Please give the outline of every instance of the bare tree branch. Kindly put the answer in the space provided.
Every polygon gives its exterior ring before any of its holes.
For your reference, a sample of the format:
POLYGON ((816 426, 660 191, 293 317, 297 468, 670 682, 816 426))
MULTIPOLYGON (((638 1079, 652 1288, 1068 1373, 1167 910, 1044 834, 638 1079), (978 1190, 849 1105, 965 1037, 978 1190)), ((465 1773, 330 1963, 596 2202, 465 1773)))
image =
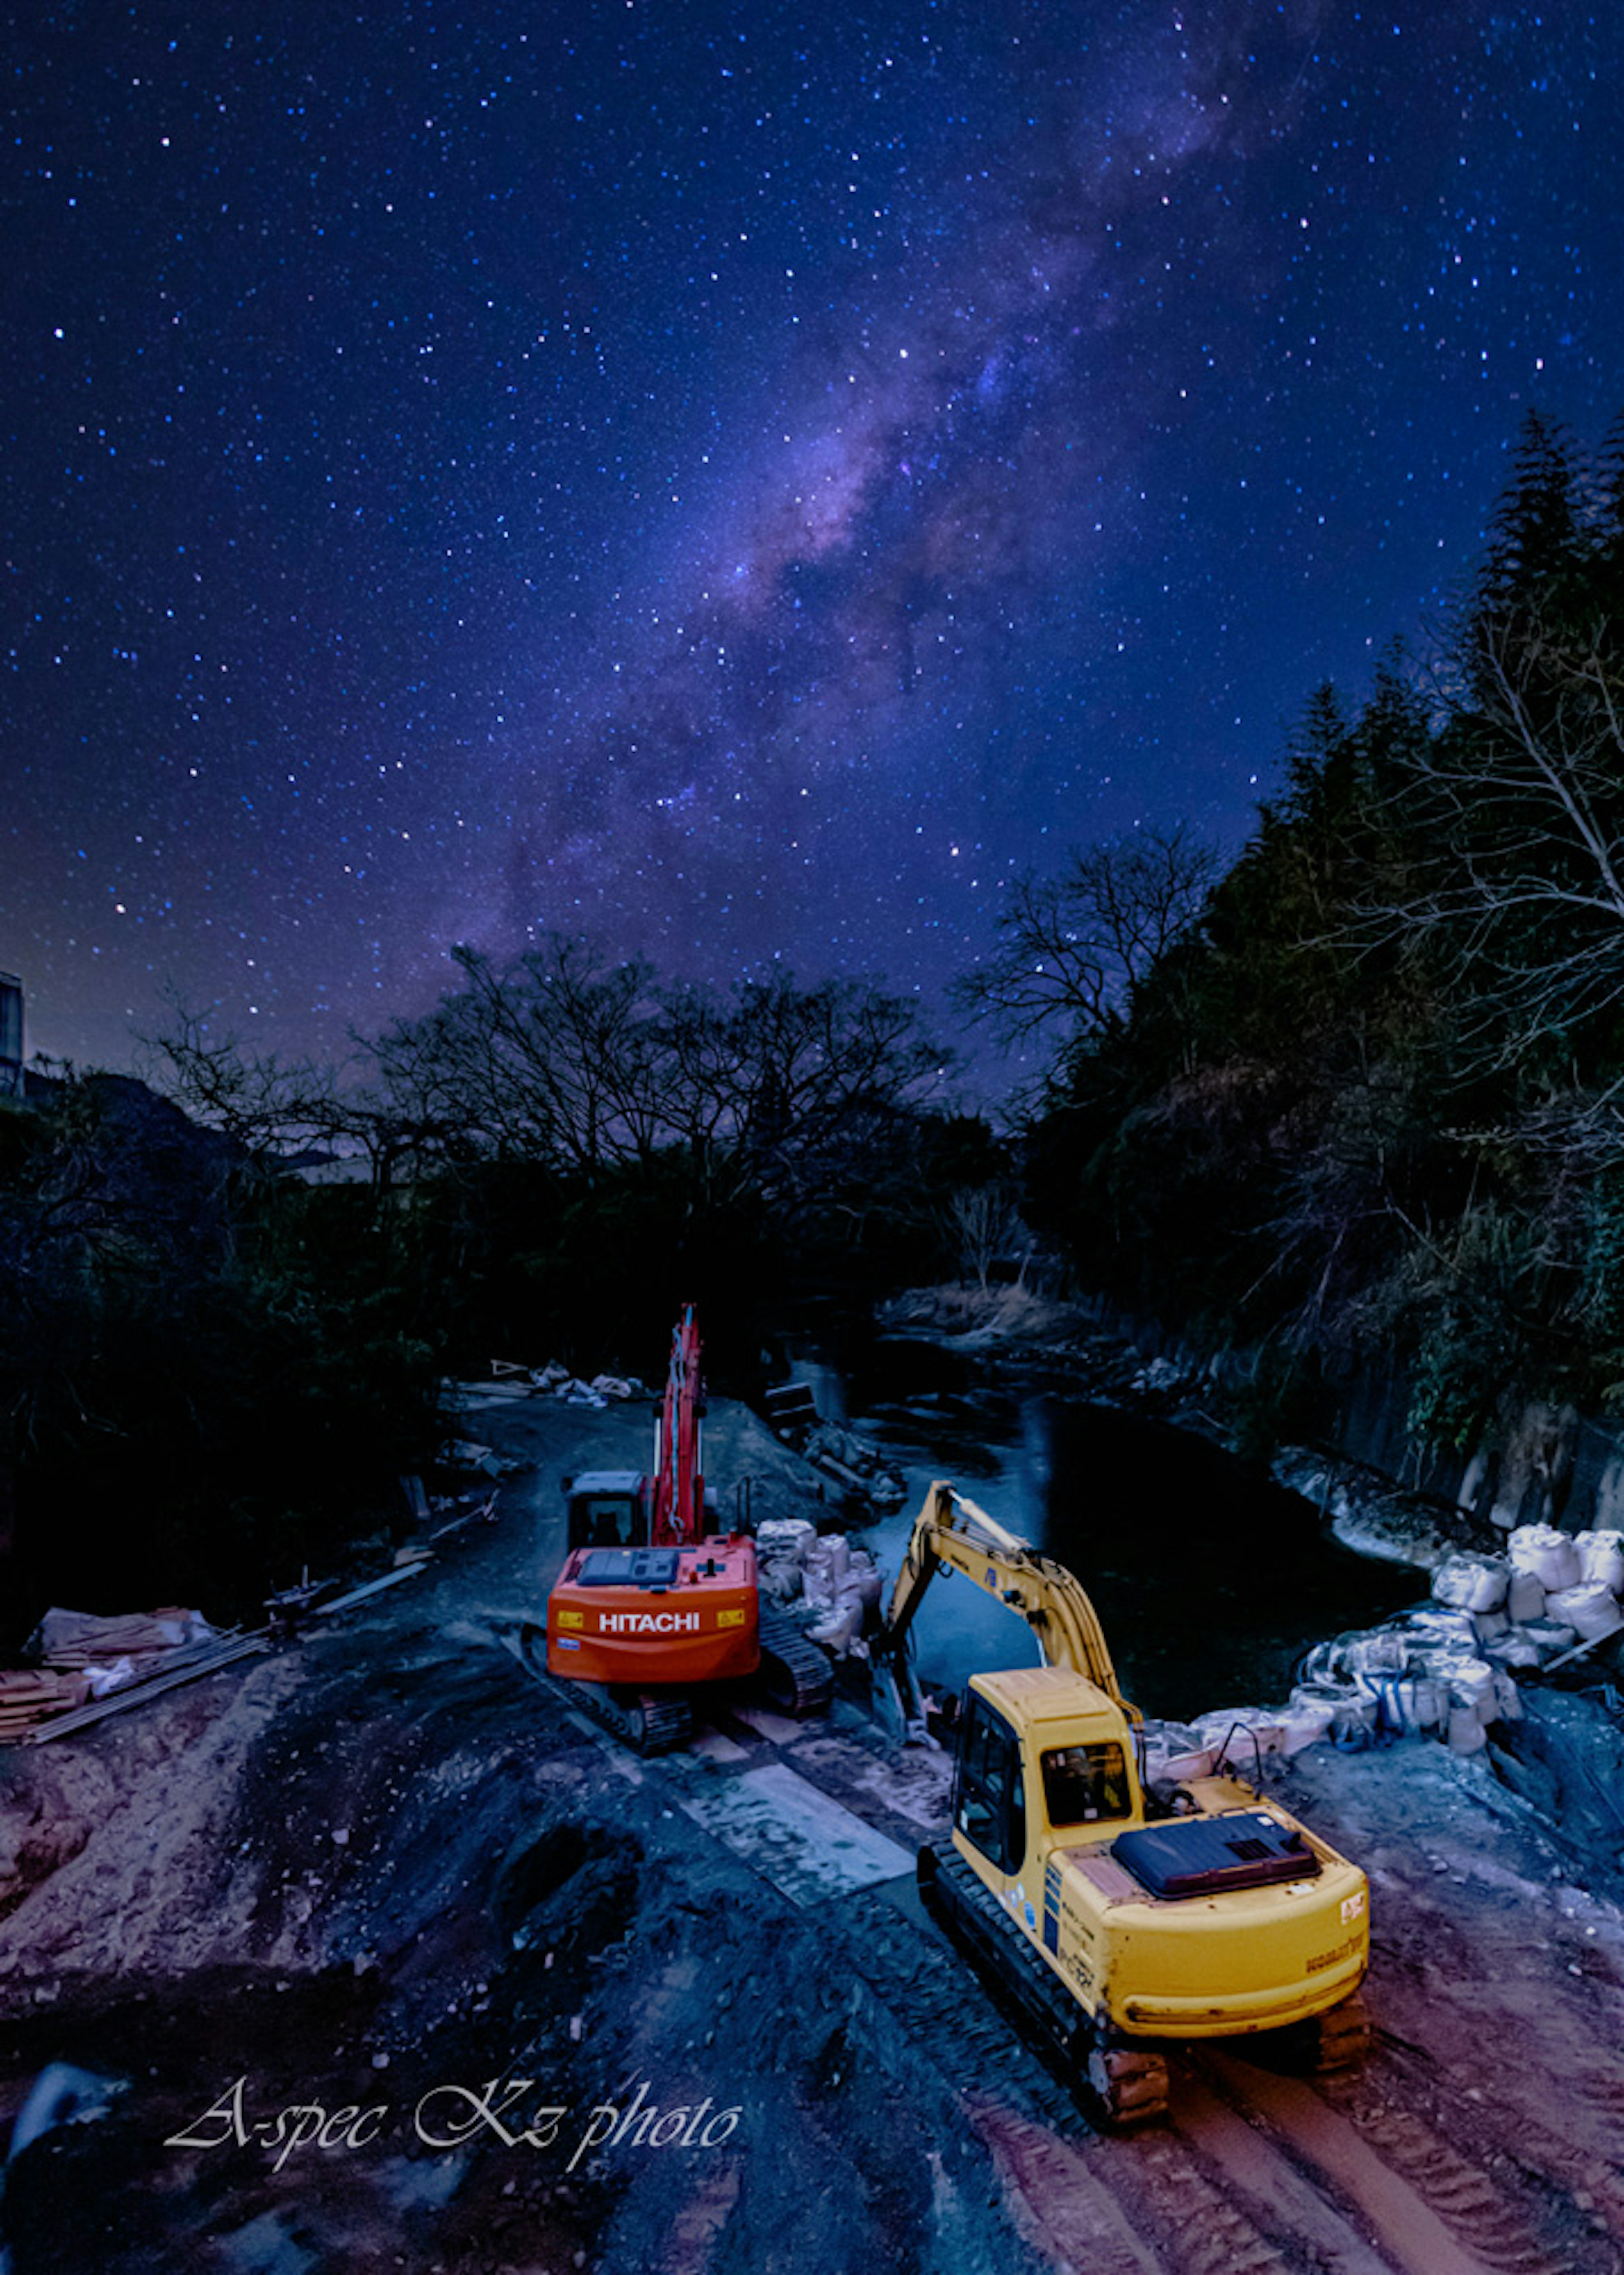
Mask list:
POLYGON ((1195 925, 1220 869, 1218 856, 1181 824, 1166 830, 1153 828, 1073 852, 1060 876, 1042 880, 1028 874, 1016 881, 999 922, 997 948, 986 964, 954 984, 954 997, 972 1019, 992 1023, 1007 1047, 1044 1032, 1067 1043, 1105 1033, 1126 1020, 1135 994, 1156 964, 1195 925))
POLYGON ((1401 900, 1377 901, 1369 911, 1373 934, 1441 953, 1467 1006, 1463 1035, 1491 1062, 1507 1067, 1624 1000, 1624 693, 1615 630, 1599 618, 1579 638, 1527 612, 1487 619, 1478 631, 1464 686, 1452 690, 1445 728, 1409 754, 1401 795, 1422 855, 1401 900))

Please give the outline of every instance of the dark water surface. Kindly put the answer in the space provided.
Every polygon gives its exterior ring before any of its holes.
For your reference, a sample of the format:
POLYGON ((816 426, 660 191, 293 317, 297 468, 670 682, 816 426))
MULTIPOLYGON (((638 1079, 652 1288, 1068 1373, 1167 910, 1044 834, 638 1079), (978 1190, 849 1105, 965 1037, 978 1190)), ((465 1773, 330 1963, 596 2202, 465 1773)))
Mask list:
MULTIPOLYGON (((1424 1577, 1413 1570, 1359 1557, 1331 1538, 1315 1506, 1273 1484, 1265 1470, 1160 1421, 1046 1392, 1024 1394, 993 1387, 974 1357, 923 1342, 879 1341, 839 1351, 840 1364, 803 1357, 793 1372, 813 1387, 821 1413, 878 1440, 906 1477, 908 1503, 863 1537, 880 1559, 890 1589, 914 1518, 932 1479, 944 1477, 1011 1531, 1044 1548, 1079 1576, 1098 1609, 1124 1691, 1150 1716, 1186 1719, 1207 1710, 1285 1702, 1297 1663, 1312 1643, 1347 1629, 1370 1625, 1426 1594, 1424 1577)), ((957 1688, 972 1671, 1037 1662, 1036 1643, 1023 1621, 955 1575, 933 1584, 915 1628, 918 1670, 927 1682, 957 1688)))

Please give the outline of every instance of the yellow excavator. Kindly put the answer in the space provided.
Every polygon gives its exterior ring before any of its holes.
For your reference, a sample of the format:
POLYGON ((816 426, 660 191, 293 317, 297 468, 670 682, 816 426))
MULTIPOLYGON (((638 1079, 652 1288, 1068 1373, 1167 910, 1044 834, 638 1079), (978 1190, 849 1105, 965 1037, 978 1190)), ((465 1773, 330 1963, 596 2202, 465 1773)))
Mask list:
POLYGON ((888 1611, 884 1651, 909 1709, 919 1706, 905 1645, 919 1603, 937 1574, 957 1573, 1025 1619, 1039 1642, 1043 1665, 972 1676, 958 1714, 951 1847, 922 1849, 918 1870, 922 1900, 1060 2055, 1072 2085, 1116 2123, 1137 2123, 1164 2112, 1169 2090, 1165 2043, 1274 2032, 1302 2066, 1332 2069, 1358 2059, 1369 2038, 1359 1989, 1369 1958, 1368 1887, 1363 1874, 1272 1800, 1235 1778, 1213 1774, 1146 1798, 1140 1713, 1122 1697, 1093 1605, 1074 1575, 1010 1533, 947 1483, 933 1484, 917 1518, 888 1611))

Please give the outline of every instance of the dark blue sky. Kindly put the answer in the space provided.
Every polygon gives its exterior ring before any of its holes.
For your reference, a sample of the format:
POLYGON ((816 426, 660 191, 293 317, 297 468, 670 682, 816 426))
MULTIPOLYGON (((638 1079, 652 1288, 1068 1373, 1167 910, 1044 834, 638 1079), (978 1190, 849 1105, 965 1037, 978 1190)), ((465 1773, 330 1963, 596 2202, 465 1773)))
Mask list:
POLYGON ((170 982, 258 1046, 340 1054, 346 1032, 432 1001, 459 939, 503 951, 550 927, 648 952, 668 971, 729 979, 776 952, 800 975, 870 971, 926 996, 987 947, 1004 882, 1078 842, 1176 817, 1234 846, 1273 778, 1284 729, 1326 675, 1356 696, 1386 639, 1417 633, 1469 568, 1524 412, 1535 405, 1596 442, 1624 404, 1622 16, 1612 10, 1291 0, 1275 4, 780 6, 573 0, 563 5, 49 4, 10 11, 6 52, 4 715, 0 719, 0 963, 26 979, 34 1047, 119 1062, 170 982))

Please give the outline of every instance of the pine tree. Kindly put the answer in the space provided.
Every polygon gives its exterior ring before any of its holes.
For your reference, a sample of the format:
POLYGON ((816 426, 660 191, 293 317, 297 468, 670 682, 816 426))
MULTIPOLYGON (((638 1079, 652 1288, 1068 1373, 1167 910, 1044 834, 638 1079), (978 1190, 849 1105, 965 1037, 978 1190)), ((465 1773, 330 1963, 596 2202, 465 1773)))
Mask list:
POLYGON ((1585 549, 1577 447, 1567 430, 1533 410, 1527 413, 1513 462, 1513 474, 1491 520, 1485 559, 1478 578, 1477 599, 1479 613, 1495 618, 1548 606, 1582 563, 1585 549))

